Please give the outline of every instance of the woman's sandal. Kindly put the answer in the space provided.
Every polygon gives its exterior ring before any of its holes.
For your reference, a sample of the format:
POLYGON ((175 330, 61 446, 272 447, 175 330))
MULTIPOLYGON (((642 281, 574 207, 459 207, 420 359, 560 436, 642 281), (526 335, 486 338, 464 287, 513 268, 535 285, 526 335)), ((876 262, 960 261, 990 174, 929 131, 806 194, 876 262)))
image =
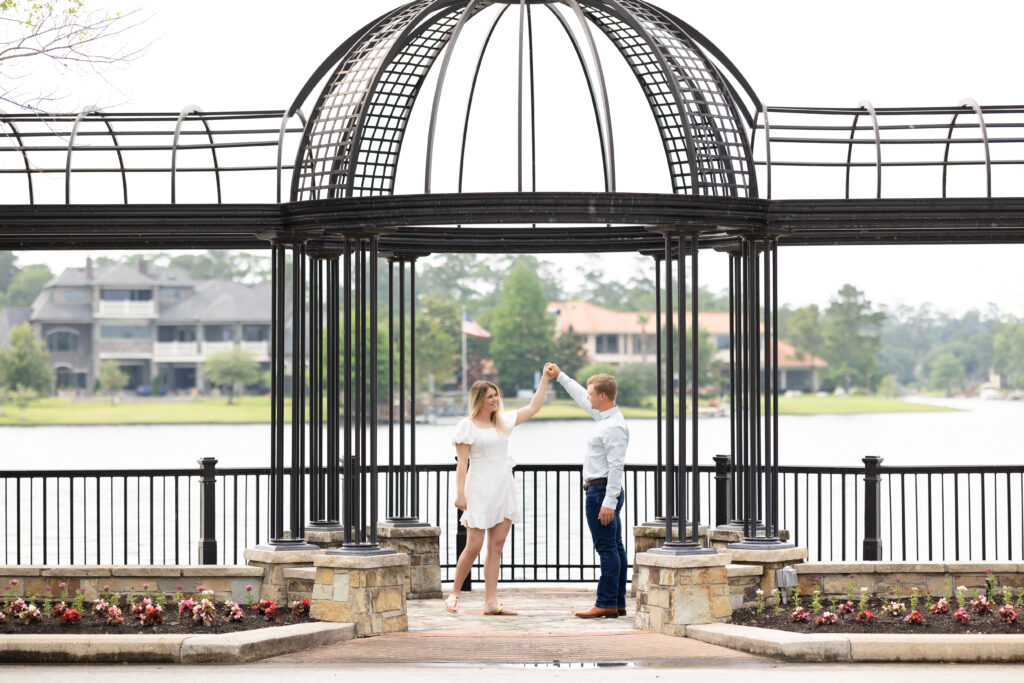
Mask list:
POLYGON ((457 614, 459 595, 449 595, 444 603, 444 608, 446 612, 453 614, 457 614))
POLYGON ((499 603, 496 609, 492 611, 486 612, 485 611, 485 615, 500 616, 515 616, 519 614, 512 610, 507 611, 503 609, 503 604, 499 603))

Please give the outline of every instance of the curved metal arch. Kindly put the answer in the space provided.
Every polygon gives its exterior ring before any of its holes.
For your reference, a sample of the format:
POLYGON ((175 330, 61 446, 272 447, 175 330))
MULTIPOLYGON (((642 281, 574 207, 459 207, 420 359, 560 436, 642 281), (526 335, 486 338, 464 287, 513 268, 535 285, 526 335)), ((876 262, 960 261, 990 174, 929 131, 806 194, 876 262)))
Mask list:
MULTIPOLYGON (((992 171, 990 149, 987 126, 982 110, 973 98, 966 98, 960 102, 959 107, 971 107, 978 118, 985 151, 985 158, 987 189, 987 197, 992 198, 992 171)), ((942 190, 942 197, 947 198, 947 178, 949 155, 952 137, 960 111, 953 115, 948 130, 943 159, 942 190)))
MULTIPOLYGON (((354 133, 352 141, 349 146, 348 165, 344 186, 347 197, 353 197, 355 175, 359 162, 360 148, 364 138, 364 128, 368 108, 384 74, 401 52, 410 46, 408 39, 416 28, 420 28, 419 36, 426 28, 420 26, 424 18, 435 12, 443 13, 443 10, 457 4, 461 4, 462 0, 436 0, 432 2, 422 0, 426 7, 414 16, 400 33, 386 56, 379 63, 374 77, 360 105, 360 113, 356 124, 353 129, 354 133)), ((490 6, 492 0, 475 0, 464 9, 459 19, 473 8, 490 6)), ((450 33, 448 39, 443 41, 441 45, 452 45, 450 33)), ((429 68, 424 70, 419 80, 420 85, 429 68)), ((430 61, 432 66, 437 54, 430 61)), ((335 176, 336 171, 332 170, 331 177, 335 176)))
POLYGON ((277 148, 276 193, 277 203, 281 203, 282 193, 281 189, 283 170, 283 153, 284 141, 287 130, 287 125, 292 116, 297 115, 305 131, 307 121, 300 108, 293 113, 287 111, 282 115, 277 148))
MULTIPOLYGON (((171 149, 171 204, 176 204, 176 166, 178 146, 182 127, 186 118, 193 114, 203 114, 202 109, 194 105, 189 105, 182 109, 177 119, 171 149)), ((222 203, 222 198, 220 176, 220 170, 212 131, 206 119, 202 117, 201 121, 207 133, 211 146, 217 190, 217 204, 222 203)))
POLYGON ((65 204, 70 205, 70 199, 71 173, 72 167, 72 157, 75 141, 77 137, 79 127, 83 119, 96 110, 92 108, 88 108, 77 114, 74 120, 69 138, 66 157, 65 178, 65 204))
POLYGON ((122 150, 115 131, 104 113, 99 110, 95 110, 93 114, 100 117, 108 131, 116 149, 116 152, 121 170, 123 195, 123 200, 124 204, 128 205, 128 189, 126 168, 123 157, 122 150))
POLYGON ((24 146, 21 135, 13 121, 7 120, 4 112, 0 109, 0 118, 10 127, 18 146, 18 148, 21 152, 26 171, 26 176, 29 193, 29 203, 35 205, 34 196, 34 184, 31 169, 31 164, 24 146))
MULTIPOLYGON (((554 15, 566 34, 575 52, 588 88, 595 117, 601 149, 603 167, 605 179, 605 192, 615 192, 615 166, 614 149, 609 150, 605 130, 606 126, 610 138, 612 131, 611 120, 609 114, 606 120, 602 120, 601 111, 593 79, 578 41, 564 17, 549 4, 546 8, 554 15)), ((608 111, 608 98, 606 88, 602 98, 606 111, 608 111)), ((589 35, 589 26, 584 19, 582 23, 589 35)), ((570 3, 578 7, 574 0, 565 0, 570 3)), ((591 48, 595 47, 590 36, 591 48)), ((603 69, 600 75, 603 85, 603 69)), ((592 50, 596 58, 596 50, 592 50)))
MULTIPOLYGON (((859 108, 865 111, 871 118, 871 127, 874 132, 874 178, 876 178, 876 185, 874 185, 874 199, 882 200, 882 133, 879 127, 879 116, 870 101, 864 99, 859 103, 859 108)), ((850 128, 850 143, 847 148, 846 169, 846 199, 850 199, 850 167, 853 156, 853 139, 857 132, 857 123, 860 119, 859 112, 853 119, 853 124, 850 128)))
MULTIPOLYGON (((604 0, 599 3, 608 8, 608 16, 630 27, 645 44, 657 62, 675 100, 676 114, 683 130, 686 147, 686 163, 690 171, 690 179, 689 188, 695 192, 699 191, 700 177, 694 154, 695 147, 685 106, 686 102, 682 95, 678 82, 673 76, 673 72, 661 47, 638 21, 635 16, 626 10, 618 0, 604 0)), ((653 113, 659 106, 654 100, 648 85, 641 74, 630 63, 630 66, 648 97, 653 113)), ((675 180, 676 176, 672 169, 671 155, 674 151, 669 139, 665 138, 666 129, 662 129, 663 142, 669 159, 670 173, 675 180)), ((607 27, 596 21, 597 26, 609 37, 619 50, 625 57, 625 49, 607 27)), ((598 1, 587 3, 592 11, 597 11, 598 1)), ((686 184, 682 183, 675 190, 686 189, 686 184)))
MULTIPOLYGON (((597 74, 598 85, 602 98, 604 117, 605 133, 603 142, 607 144, 607 152, 602 148, 602 155, 607 155, 606 172, 606 187, 612 192, 616 191, 616 172, 614 139, 609 96, 604 71, 598 50, 593 35, 582 8, 576 0, 563 0, 574 12, 582 28, 588 44, 597 74)), ((573 36, 566 25, 566 31, 573 39, 574 47, 580 55, 580 51, 573 36)), ((591 79, 585 65, 581 60, 589 85, 591 79)))
POLYGON ((717 160, 713 154, 710 158, 711 164, 698 163, 698 167, 712 178, 718 177, 721 181, 710 186, 728 188, 733 197, 738 195, 737 172, 730 153, 731 144, 724 139, 722 126, 714 120, 720 116, 711 110, 724 108, 722 104, 709 101, 707 96, 717 94, 723 101, 724 106, 734 121, 736 135, 743 136, 739 144, 747 165, 751 168, 752 154, 742 126, 736 125, 739 121, 739 116, 731 97, 731 93, 714 64, 710 61, 678 26, 675 17, 642 0, 624 0, 648 12, 651 20, 658 19, 665 23, 668 30, 677 29, 673 37, 689 51, 693 60, 703 65, 706 74, 720 91, 716 93, 702 83, 701 73, 690 74, 694 67, 688 64, 686 58, 680 59, 670 49, 665 49, 666 58, 674 68, 673 76, 686 82, 686 90, 692 97, 692 103, 700 112, 699 116, 686 111, 686 115, 693 118, 695 146, 694 153, 701 157, 700 148, 696 143, 697 129, 703 127, 708 131, 718 149, 717 160), (710 119, 702 123, 701 118, 710 119))
MULTIPOLYGON (((471 14, 472 10, 482 2, 487 2, 487 0, 469 0, 448 42, 449 47, 442 61, 433 98, 428 129, 424 179, 424 193, 430 194, 431 188, 434 141, 436 132, 437 118, 450 61, 459 37, 471 14)), ((487 37, 487 42, 481 52, 480 62, 482 62, 483 54, 496 26, 497 22, 508 8, 506 7, 499 14, 487 37)), ((475 76, 473 84, 475 91, 476 79, 475 76)), ((477 76, 480 64, 478 61, 477 76)))
MULTIPOLYGON (((746 154, 747 175, 750 183, 750 194, 754 197, 758 196, 756 169, 754 162, 752 133, 757 113, 765 108, 753 89, 735 66, 720 49, 698 31, 674 15, 656 6, 644 3, 666 20, 674 24, 679 31, 712 54, 739 83, 755 106, 755 115, 751 115, 731 80, 724 75, 715 63, 705 57, 704 61, 709 70, 718 77, 720 88, 724 86, 728 105, 734 117, 743 119, 751 129, 750 137, 744 128, 738 127, 737 134, 741 135, 746 154)), ((723 142, 727 151, 729 146, 727 142, 723 142)), ((697 93, 703 92, 698 88, 697 93)))
MULTIPOLYGON (((471 84, 464 123, 460 154, 460 160, 458 190, 461 194, 463 188, 464 172, 469 125, 478 79, 486 52, 498 24, 510 6, 506 5, 496 16, 483 42, 471 84)), ((428 153, 428 164, 432 163, 428 153)))
MULTIPOLYGON (((772 169, 771 146, 771 130, 768 109, 765 105, 760 113, 764 120, 766 160, 766 186, 768 200, 772 199, 772 169)), ((755 115, 754 124, 754 131, 756 131, 757 114, 755 115)), ((751 145, 753 149, 753 138, 751 145)), ((757 169, 752 169, 753 172, 757 169)))

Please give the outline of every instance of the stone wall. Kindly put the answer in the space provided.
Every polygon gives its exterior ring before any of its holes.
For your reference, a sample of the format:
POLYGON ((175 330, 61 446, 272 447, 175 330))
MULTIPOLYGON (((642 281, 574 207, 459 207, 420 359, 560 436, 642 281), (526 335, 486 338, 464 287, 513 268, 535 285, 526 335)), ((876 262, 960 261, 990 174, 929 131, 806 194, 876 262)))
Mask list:
POLYGON ((808 595, 819 585, 823 596, 847 597, 852 582, 854 601, 858 598, 862 587, 867 588, 868 595, 894 597, 899 589, 908 598, 917 587, 919 596, 943 596, 948 587, 955 592, 956 586, 966 586, 972 593, 975 588, 985 591, 986 577, 990 579, 997 594, 1006 585, 1015 591, 1024 588, 1024 563, 988 562, 921 563, 917 562, 866 562, 844 563, 811 562, 795 565, 802 594, 808 595))
POLYGON ((676 556, 651 553, 637 554, 633 580, 637 597, 634 620, 634 629, 682 637, 687 625, 729 620, 731 616, 730 587, 726 566, 727 556, 723 554, 676 556))
POLYGON ((742 607, 753 607, 756 603, 756 592, 759 588, 762 578, 762 568, 757 565, 743 565, 731 564, 726 566, 730 591, 729 598, 733 611, 742 607))
POLYGON ((400 553, 383 555, 321 555, 314 559, 315 577, 311 605, 311 618, 325 621, 354 623, 360 637, 408 630, 408 625, 405 583, 408 572, 409 557, 400 553))
POLYGON ((406 580, 406 593, 408 599, 433 599, 442 597, 439 552, 440 527, 433 526, 403 527, 380 524, 378 528, 378 542, 380 546, 408 555, 409 559, 406 580))
POLYGON ((252 600, 260 600, 264 571, 259 568, 243 566, 190 565, 126 565, 72 565, 66 566, 32 565, 0 566, 0 590, 17 597, 45 596, 45 587, 49 586, 53 595, 58 598, 62 592, 58 584, 65 583, 68 596, 73 598, 81 588, 86 601, 96 600, 100 593, 107 590, 123 594, 130 590, 137 594, 145 592, 153 593, 159 591, 172 599, 179 586, 185 594, 195 594, 199 586, 214 590, 215 598, 218 602, 231 600, 246 603, 250 594, 244 589, 248 585, 252 586, 252 600), (18 579, 18 584, 11 584, 10 579, 18 579))

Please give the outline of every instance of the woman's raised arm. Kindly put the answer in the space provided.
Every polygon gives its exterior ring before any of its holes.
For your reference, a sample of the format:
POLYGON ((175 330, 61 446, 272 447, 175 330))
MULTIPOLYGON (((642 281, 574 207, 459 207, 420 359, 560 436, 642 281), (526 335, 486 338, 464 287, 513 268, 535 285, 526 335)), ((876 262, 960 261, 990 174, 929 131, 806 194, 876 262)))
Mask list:
POLYGON ((529 404, 517 411, 516 422, 517 426, 533 417, 539 412, 542 407, 550 380, 550 376, 542 371, 540 383, 536 391, 529 404))

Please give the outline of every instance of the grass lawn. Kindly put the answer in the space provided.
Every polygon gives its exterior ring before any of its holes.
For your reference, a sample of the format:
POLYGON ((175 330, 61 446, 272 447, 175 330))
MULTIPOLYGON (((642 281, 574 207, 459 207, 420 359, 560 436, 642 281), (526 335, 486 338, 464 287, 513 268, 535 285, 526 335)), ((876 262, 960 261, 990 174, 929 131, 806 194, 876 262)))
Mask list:
MULTIPOLYGON (((238 397, 232 406, 223 398, 188 401, 146 400, 113 404, 106 400, 76 402, 53 398, 36 401, 25 410, 23 419, 19 408, 10 404, 4 406, 4 415, 0 415, 0 425, 33 425, 172 424, 240 424, 269 422, 270 412, 269 397, 238 397)), ((948 408, 875 397, 856 397, 842 398, 807 396, 792 398, 779 398, 780 415, 858 414, 908 412, 931 412, 953 410, 948 408)), ((554 420, 569 419, 590 419, 571 400, 557 400, 547 404, 536 419, 554 420)), ((634 419, 657 418, 656 410, 648 407, 623 407, 624 417, 634 419)), ((518 402, 508 402, 508 408, 518 407, 518 402)))

